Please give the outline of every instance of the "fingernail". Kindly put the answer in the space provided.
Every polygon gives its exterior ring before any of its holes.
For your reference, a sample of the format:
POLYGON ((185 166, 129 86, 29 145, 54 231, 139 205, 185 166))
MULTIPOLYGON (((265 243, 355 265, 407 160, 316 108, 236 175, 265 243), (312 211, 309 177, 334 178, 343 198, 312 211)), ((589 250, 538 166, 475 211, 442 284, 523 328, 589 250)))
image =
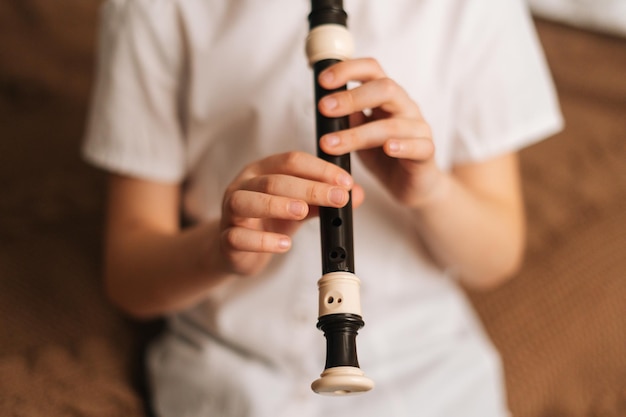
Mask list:
POLYGON ((300 216, 304 215, 305 211, 305 206, 301 202, 293 201, 289 203, 288 210, 291 214, 296 216, 300 216))
POLYGON ((334 79, 334 74, 331 72, 333 71, 326 71, 320 75, 320 81, 326 84, 331 83, 334 79))
POLYGON ((390 152, 395 153, 399 152, 401 149, 401 145, 398 141, 392 140, 388 142, 388 148, 390 152))
POLYGON ((337 205, 342 205, 346 203, 346 191, 342 189, 336 188, 332 188, 329 194, 329 198, 331 202, 337 205))
POLYGON ((338 103, 338 102, 335 98, 331 97, 326 97, 322 99, 322 104, 326 109, 331 110, 337 107, 338 103))
POLYGON ((291 242, 289 238, 284 237, 279 239, 278 244, 279 248, 283 249, 287 249, 291 246, 291 242))
POLYGON ((338 183, 343 186, 348 187, 348 188, 352 186, 352 178, 350 175, 343 173, 341 173, 337 178, 338 183))
POLYGON ((336 135, 334 134, 330 134, 325 136, 323 140, 325 144, 326 145, 330 147, 334 147, 340 144, 340 138, 336 135))

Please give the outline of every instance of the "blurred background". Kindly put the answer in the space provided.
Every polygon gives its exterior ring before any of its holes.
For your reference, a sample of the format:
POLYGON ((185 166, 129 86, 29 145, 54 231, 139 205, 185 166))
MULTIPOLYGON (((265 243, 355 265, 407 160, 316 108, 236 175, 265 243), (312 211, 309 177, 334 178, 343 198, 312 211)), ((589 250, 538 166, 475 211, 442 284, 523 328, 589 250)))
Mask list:
MULTIPOLYGON (((0 411, 5 416, 146 416, 138 353, 147 329, 124 318, 105 302, 100 289, 100 241, 104 196, 104 176, 81 161, 79 151, 93 75, 99 0, 3 0, 0 4, 0 411)), ((566 129, 553 138, 522 151, 521 158, 529 226, 526 265, 515 279, 492 293, 469 294, 504 360, 511 407, 516 417, 626 417, 626 21, 624 0, 531 0, 538 31, 554 76, 566 122, 566 129)))

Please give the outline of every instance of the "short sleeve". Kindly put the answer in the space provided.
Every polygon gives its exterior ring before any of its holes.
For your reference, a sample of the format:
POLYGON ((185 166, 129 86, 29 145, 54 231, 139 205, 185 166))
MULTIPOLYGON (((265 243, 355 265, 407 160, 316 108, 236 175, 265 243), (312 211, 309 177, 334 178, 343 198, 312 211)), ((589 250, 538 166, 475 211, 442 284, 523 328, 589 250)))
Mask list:
POLYGON ((185 166, 182 128, 179 108, 183 62, 180 31, 176 3, 170 0, 109 0, 102 6, 100 19, 99 48, 96 80, 82 152, 86 160, 97 166, 111 172, 164 182, 178 182, 184 176, 185 166))
POLYGON ((555 133, 562 128, 563 122, 554 85, 530 15, 524 2, 520 0, 503 1, 499 0, 485 0, 471 6, 476 9, 483 8, 482 12, 476 12, 462 23, 459 52, 456 61, 460 74, 455 106, 456 119, 452 164, 479 161, 518 150, 555 133))

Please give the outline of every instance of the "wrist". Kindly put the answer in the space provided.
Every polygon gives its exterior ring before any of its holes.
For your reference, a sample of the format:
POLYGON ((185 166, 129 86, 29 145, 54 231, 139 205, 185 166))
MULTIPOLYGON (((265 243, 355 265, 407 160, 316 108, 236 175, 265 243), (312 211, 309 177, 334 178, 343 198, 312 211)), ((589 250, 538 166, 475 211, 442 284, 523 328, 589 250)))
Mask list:
POLYGON ((453 183, 453 178, 449 173, 439 169, 434 163, 418 176, 420 183, 418 184, 416 196, 410 206, 413 211, 418 212, 429 209, 431 207, 436 206, 447 199, 451 191, 453 183))
POLYGON ((231 277, 236 276, 231 271, 228 266, 221 248, 219 221, 215 220, 198 225, 196 230, 199 240, 197 247, 201 249, 197 253, 197 271, 198 275, 211 282, 217 284, 231 277))

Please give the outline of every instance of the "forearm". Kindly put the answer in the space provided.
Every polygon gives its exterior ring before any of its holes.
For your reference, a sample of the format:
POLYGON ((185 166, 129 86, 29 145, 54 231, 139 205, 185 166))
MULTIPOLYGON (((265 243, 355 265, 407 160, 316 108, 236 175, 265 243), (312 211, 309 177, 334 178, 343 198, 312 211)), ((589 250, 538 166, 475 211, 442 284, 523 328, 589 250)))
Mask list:
POLYGON ((525 227, 522 202, 516 178, 507 182, 514 188, 507 198, 481 193, 479 188, 470 186, 455 175, 443 173, 437 189, 429 200, 413 211, 416 226, 420 235, 433 256, 441 265, 457 274, 466 285, 475 288, 489 288, 497 285, 515 273, 522 261, 525 237, 525 227))
POLYGON ((147 230, 143 228, 129 225, 124 234, 110 234, 108 239, 105 260, 105 284, 107 293, 112 301, 122 309, 133 316, 140 318, 148 318, 161 315, 188 307, 196 303, 206 296, 214 287, 229 277, 221 262, 218 245, 218 227, 216 223, 207 223, 183 231, 168 233, 147 230))

